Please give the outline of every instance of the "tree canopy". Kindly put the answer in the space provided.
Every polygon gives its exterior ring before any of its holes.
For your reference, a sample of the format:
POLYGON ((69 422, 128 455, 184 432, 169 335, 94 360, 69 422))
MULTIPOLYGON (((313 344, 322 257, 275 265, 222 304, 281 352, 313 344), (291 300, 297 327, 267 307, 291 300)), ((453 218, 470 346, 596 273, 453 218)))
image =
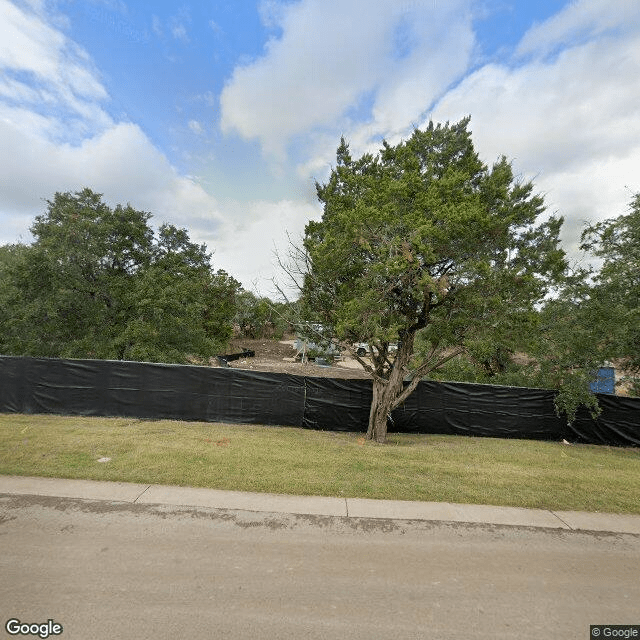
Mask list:
POLYGON ((538 311, 536 323, 529 328, 518 347, 519 355, 515 357, 513 346, 507 347, 499 341, 482 344, 448 363, 432 375, 440 379, 557 389, 556 408, 572 420, 580 406, 586 406, 594 416, 599 412, 598 399, 590 389, 600 367, 613 365, 617 370, 618 393, 640 396, 640 194, 636 194, 631 201, 628 214, 587 225, 582 235, 583 264, 596 260, 597 266, 569 269, 550 298, 546 299, 538 311))
POLYGON ((361 342, 369 344, 369 359, 354 355, 373 378, 373 398, 367 436, 384 442, 389 412, 405 400, 420 380, 462 353, 501 343, 505 348, 522 338, 537 319, 535 307, 564 272, 566 264, 558 236, 563 220, 552 216, 539 223, 544 210, 543 198, 533 193, 533 184, 516 181, 510 163, 503 156, 490 169, 479 159, 468 130, 469 117, 455 124, 430 124, 395 146, 385 142, 378 154, 353 159, 343 137, 337 151, 337 164, 326 183, 316 185, 318 197, 324 208, 322 220, 307 223, 302 251, 302 300, 308 319, 321 324, 346 348, 361 342))
POLYGON ((241 290, 236 297, 236 311, 234 322, 240 337, 252 339, 277 337, 282 338, 285 332, 291 329, 291 322, 292 309, 296 303, 275 302, 266 297, 257 295, 249 291, 241 290))
POLYGON ((156 234, 150 224, 151 214, 120 205, 112 208, 103 202, 100 194, 86 189, 75 193, 56 193, 44 214, 37 216, 31 228, 35 241, 30 245, 0 247, 0 295, 4 304, 0 319, 0 351, 7 354, 58 357, 121 359, 163 362, 184 362, 188 355, 205 358, 219 353, 231 336, 236 294, 240 284, 223 271, 213 272, 206 246, 191 243, 187 230, 163 223, 156 234))
MULTIPOLYGON (((640 192, 631 199, 629 213, 588 226, 583 233, 581 248, 602 261, 600 269, 593 274, 593 281, 587 290, 587 295, 583 305, 590 317, 590 321, 598 331, 597 342, 609 360, 618 359, 622 369, 637 376, 640 372, 640 192)), ((640 394, 640 385, 636 379, 635 392, 640 394)))

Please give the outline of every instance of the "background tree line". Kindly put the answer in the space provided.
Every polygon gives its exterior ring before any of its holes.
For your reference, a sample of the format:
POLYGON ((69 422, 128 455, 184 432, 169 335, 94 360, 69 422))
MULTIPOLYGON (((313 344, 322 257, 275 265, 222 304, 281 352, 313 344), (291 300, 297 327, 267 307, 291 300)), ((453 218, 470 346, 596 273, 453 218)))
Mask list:
POLYGON ((176 363, 208 358, 224 352, 235 328, 247 337, 258 337, 280 330, 281 325, 270 301, 243 290, 239 282, 222 270, 214 271, 206 246, 191 242, 187 230, 163 223, 156 232, 150 225, 151 214, 120 205, 111 208, 93 191, 86 189, 75 193, 56 193, 43 215, 37 216, 31 228, 35 240, 31 243, 0 246, 0 353, 11 355, 132 360, 176 363))
POLYGON ((234 319, 235 330, 240 337, 252 339, 282 339, 285 335, 296 331, 294 318, 296 317, 296 303, 274 301, 267 297, 262 297, 246 290, 241 290, 236 297, 236 311, 234 319))

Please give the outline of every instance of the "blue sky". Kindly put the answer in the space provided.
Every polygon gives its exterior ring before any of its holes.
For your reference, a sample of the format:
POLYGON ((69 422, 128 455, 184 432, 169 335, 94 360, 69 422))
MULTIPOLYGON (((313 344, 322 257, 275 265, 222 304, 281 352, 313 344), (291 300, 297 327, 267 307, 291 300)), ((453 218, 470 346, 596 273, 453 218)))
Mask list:
POLYGON ((137 0, 0 0, 0 243, 30 240, 28 226, 54 192, 92 187, 113 204, 123 202, 153 213, 156 224, 166 221, 189 228, 192 238, 209 246, 215 267, 224 268, 255 292, 272 293, 271 278, 279 275, 272 252, 285 249, 287 234, 298 237, 309 219, 320 215, 313 182, 327 177, 341 134, 350 141, 353 155, 376 150, 382 138, 396 142, 429 120, 456 120, 470 113, 474 141, 484 160, 490 163, 503 154, 512 159, 517 174, 533 181, 546 198, 549 211, 565 215, 564 243, 573 256, 583 223, 624 213, 633 192, 640 191, 640 8, 637 0, 514 1, 506 0, 296 0, 147 2, 137 0))

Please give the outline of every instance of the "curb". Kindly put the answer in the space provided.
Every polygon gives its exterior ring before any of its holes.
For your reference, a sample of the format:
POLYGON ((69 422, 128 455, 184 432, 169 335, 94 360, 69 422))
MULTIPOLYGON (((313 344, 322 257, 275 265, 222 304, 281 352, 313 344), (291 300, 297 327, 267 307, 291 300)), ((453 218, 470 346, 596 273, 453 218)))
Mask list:
POLYGON ((559 511, 513 507, 426 502, 269 494, 174 486, 83 480, 9 476, 0 476, 0 494, 17 495, 34 495, 95 500, 128 502, 134 504, 154 504, 301 515, 316 515, 340 517, 447 522, 481 524, 640 535, 640 515, 559 511))

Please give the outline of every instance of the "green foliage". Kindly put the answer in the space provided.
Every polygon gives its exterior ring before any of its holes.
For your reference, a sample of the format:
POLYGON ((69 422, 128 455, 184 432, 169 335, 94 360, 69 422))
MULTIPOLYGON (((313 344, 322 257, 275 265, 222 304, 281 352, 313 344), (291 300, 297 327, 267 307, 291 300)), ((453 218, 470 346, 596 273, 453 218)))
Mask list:
POLYGON ((186 230, 163 224, 156 235, 149 225, 150 214, 119 205, 112 209, 103 202, 100 195, 86 189, 75 193, 56 193, 45 214, 37 216, 31 230, 36 240, 31 246, 3 247, 0 253, 0 295, 5 303, 1 320, 0 350, 6 354, 58 357, 122 359, 164 362, 184 362, 188 356, 209 357, 220 351, 230 338, 238 283, 222 271, 213 273, 205 246, 192 243, 186 230))
POLYGON ((542 211, 542 198, 532 195, 532 186, 515 184, 510 166, 503 157, 490 171, 478 159, 467 131, 468 119, 455 125, 431 126, 424 132, 415 131, 411 139, 393 148, 386 143, 379 157, 367 155, 353 162, 344 139, 338 151, 338 164, 327 185, 318 185, 318 195, 326 209, 322 220, 307 225, 305 245, 313 265, 303 288, 306 302, 326 324, 329 320, 339 337, 355 341, 379 342, 399 337, 407 331, 429 327, 429 336, 434 342, 458 344, 472 322, 475 335, 483 333, 483 327, 500 328, 504 322, 500 312, 507 309, 511 318, 531 312, 530 298, 538 299, 547 289, 547 276, 563 268, 563 253, 556 247, 560 221, 552 219, 536 228, 533 223, 542 211))
POLYGON ((292 318, 292 305, 289 303, 275 302, 265 297, 259 297, 249 291, 243 290, 236 295, 236 310, 234 321, 238 329, 240 336, 253 339, 268 338, 276 338, 281 339, 284 333, 291 330, 292 318))
POLYGON ((313 361, 319 359, 325 360, 329 364, 333 363, 336 355, 329 350, 322 347, 314 347, 316 348, 311 348, 306 352, 305 356, 308 360, 313 361))
POLYGON ((563 274, 566 262, 557 237, 563 220, 552 217, 539 224, 537 220, 544 210, 542 197, 534 194, 532 184, 516 182, 510 164, 503 156, 490 169, 481 162, 472 144, 467 118, 456 124, 430 125, 394 147, 385 142, 379 154, 353 159, 343 138, 337 152, 337 164, 327 183, 316 187, 325 211, 321 221, 307 223, 304 245, 306 268, 302 298, 310 317, 332 329, 336 338, 346 344, 367 342, 376 348, 370 365, 362 363, 380 386, 378 423, 387 419, 385 412, 404 400, 421 377, 441 367, 458 353, 480 351, 483 344, 498 345, 503 352, 522 340, 535 320, 535 306, 563 274), (401 348, 390 358, 389 342, 401 341, 401 348), (403 391, 402 382, 408 372, 414 382, 403 391))
POLYGON ((0 246, 0 345, 2 342, 2 336, 8 335, 11 330, 12 324, 12 310, 19 298, 19 291, 12 275, 17 265, 19 264, 26 249, 25 245, 17 244, 19 245, 10 245, 0 246))
POLYGON ((609 359, 619 358, 623 368, 636 374, 640 374, 640 192, 631 200, 630 213, 589 226, 582 235, 582 248, 603 261, 601 269, 595 276, 587 304, 593 320, 600 329, 600 343, 609 355, 609 359))
MULTIPOLYGON (((532 359, 532 365, 522 369, 521 375, 530 385, 559 389, 555 405, 572 420, 579 406, 584 405, 596 416, 599 412, 598 402, 589 386, 594 379, 598 368, 614 360, 617 369, 640 374, 640 196, 634 196, 629 214, 588 226, 582 234, 582 249, 603 261, 599 270, 580 269, 565 277, 554 299, 547 301, 539 314, 539 325, 526 346, 527 353, 532 359)), ((638 393, 632 384, 630 391, 638 393)))
MULTIPOLYGON (((566 275, 554 298, 545 302, 525 339, 521 341, 519 350, 527 354, 527 362, 518 364, 509 359, 503 369, 492 371, 486 367, 488 362, 493 365, 492 349, 501 350, 500 343, 486 343, 479 353, 471 349, 431 376, 443 379, 557 389, 556 407, 572 421, 579 406, 584 405, 596 416, 599 412, 598 401, 589 388, 598 368, 613 361, 618 371, 624 370, 633 376, 640 374, 640 194, 633 198, 628 214, 588 226, 582 236, 582 249, 603 261, 598 271, 582 269, 566 275)), ((626 391, 632 395, 640 395, 640 378, 636 377, 626 391)))

